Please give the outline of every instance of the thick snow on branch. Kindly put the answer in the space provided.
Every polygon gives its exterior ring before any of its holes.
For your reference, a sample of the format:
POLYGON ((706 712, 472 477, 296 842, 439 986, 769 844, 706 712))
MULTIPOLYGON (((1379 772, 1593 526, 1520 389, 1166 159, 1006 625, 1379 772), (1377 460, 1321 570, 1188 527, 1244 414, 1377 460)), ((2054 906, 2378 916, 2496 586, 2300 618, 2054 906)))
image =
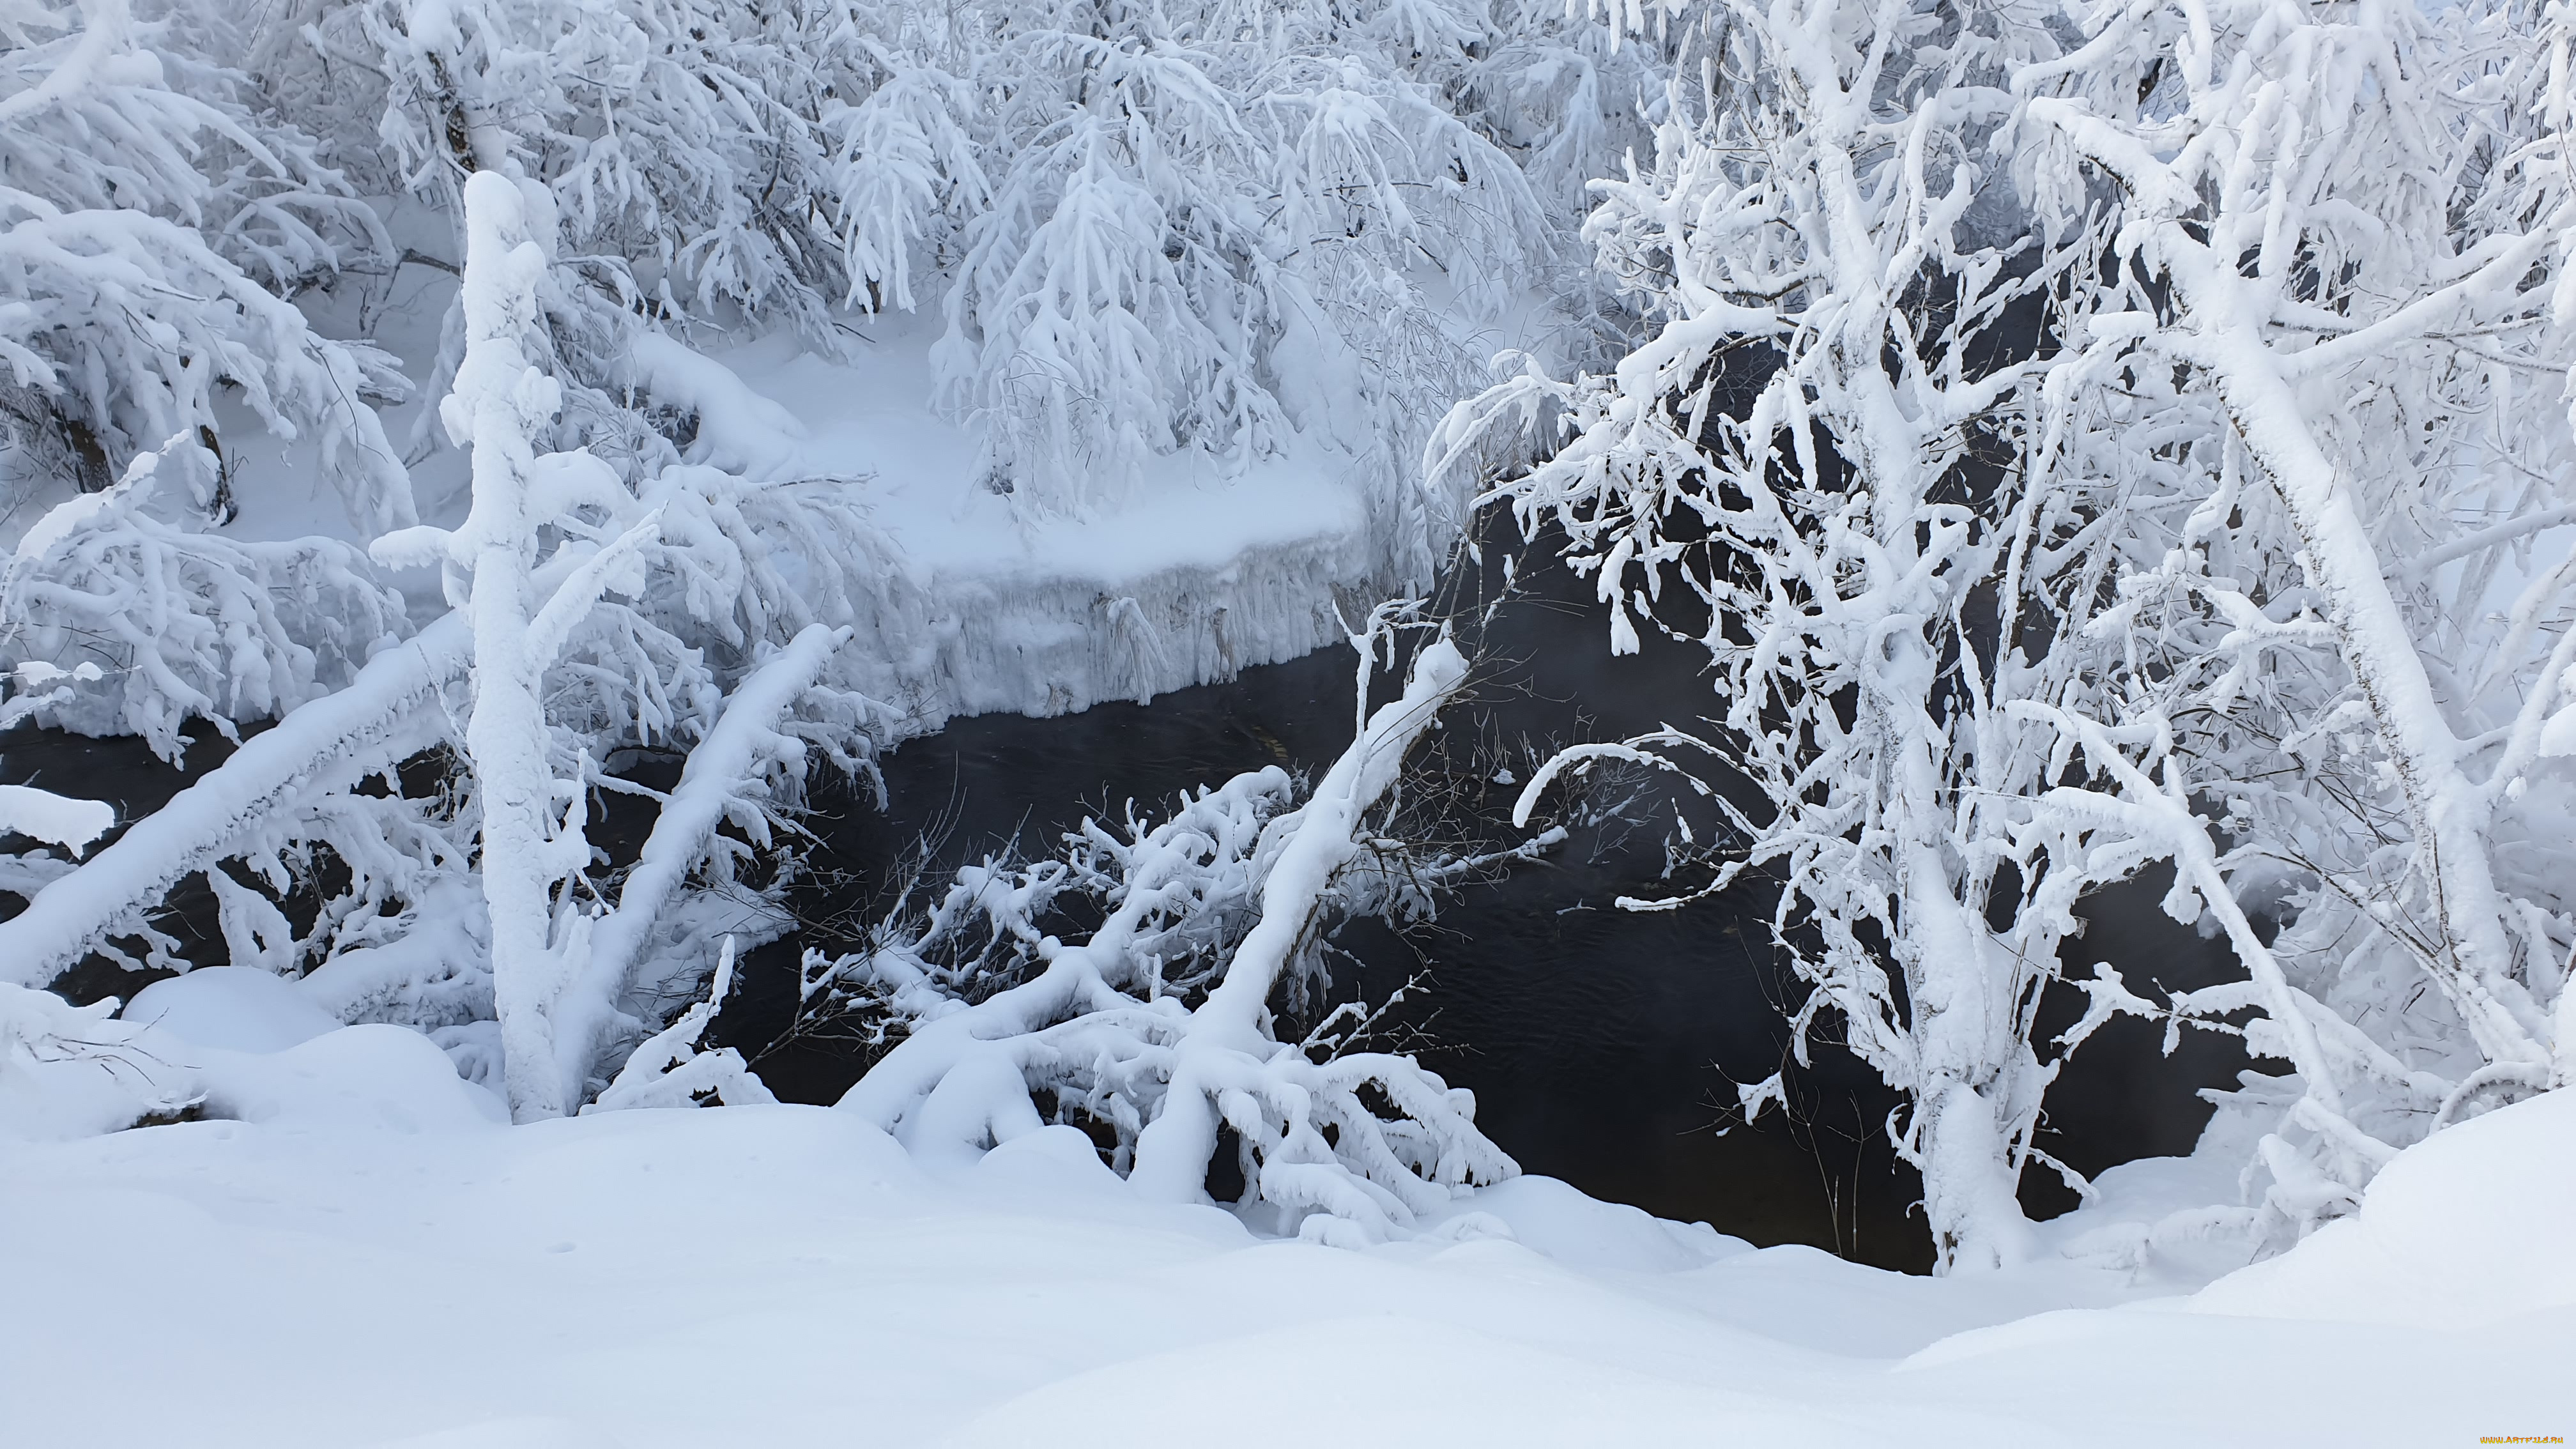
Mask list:
MULTIPOLYGON (((771 844, 763 777, 779 769, 801 776, 805 767, 805 742, 779 729, 850 633, 815 623, 756 667, 729 696, 722 716, 688 756, 679 782, 666 799, 612 909, 587 927, 586 954, 554 1015, 557 1067, 567 1082, 581 1083, 621 1019, 615 1008, 625 998, 658 917, 717 840, 718 827, 731 822, 745 831, 751 850, 771 844)), ((729 979, 731 937, 725 947, 727 966, 718 979, 729 979)))
POLYGON ((115 824, 115 809, 104 802, 69 798, 26 786, 0 785, 0 833, 18 833, 67 849, 76 857, 115 824))
POLYGON ((464 618, 450 614, 369 660, 347 687, 296 708, 153 813, 141 818, 88 862, 37 891, 24 912, 0 924, 0 979, 41 987, 108 935, 132 928, 179 880, 229 854, 264 823, 296 801, 338 793, 448 735, 448 717, 439 702, 440 688, 465 671, 471 634, 464 618))

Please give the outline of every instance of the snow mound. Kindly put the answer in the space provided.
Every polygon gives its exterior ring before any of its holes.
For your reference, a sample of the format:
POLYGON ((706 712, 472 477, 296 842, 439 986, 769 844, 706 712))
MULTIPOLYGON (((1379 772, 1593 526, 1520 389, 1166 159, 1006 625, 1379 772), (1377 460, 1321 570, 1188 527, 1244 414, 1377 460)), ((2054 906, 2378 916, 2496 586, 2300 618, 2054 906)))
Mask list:
POLYGON ((1658 1219, 1635 1207, 1592 1199, 1562 1180, 1526 1174, 1475 1190, 1426 1224, 1426 1237, 1505 1237, 1560 1263, 1580 1270, 1649 1273, 1686 1271, 1755 1251, 1749 1243, 1721 1235, 1704 1223, 1684 1224, 1658 1219))
POLYGON ((2221 1279, 2197 1295, 2190 1306, 2203 1313, 2469 1329, 2491 1327, 2503 1319, 2576 1306, 2576 1128, 2576 1090, 2547 1093, 2450 1128, 2402 1152, 2371 1182, 2358 1215, 2326 1226, 2289 1252, 2221 1279))
POLYGON ((283 1051, 339 1028, 343 1023, 310 1003, 296 984, 265 970, 249 967, 208 967, 152 983, 136 994, 120 1015, 125 1022, 156 1027, 197 1046, 236 1052, 267 1053, 283 1051))
POLYGON ((490 1091, 459 1078, 449 1057, 421 1033, 384 1023, 343 1027, 274 1053, 202 1051, 206 1115, 294 1131, 386 1129, 404 1135, 507 1123, 507 1111, 490 1091))
POLYGON ((146 986, 119 1020, 106 1015, 115 1002, 75 1009, 49 994, 0 984, 0 1141, 69 1142, 152 1122, 199 1117, 259 1124, 290 1133, 416 1133, 487 1127, 508 1117, 494 1094, 460 1078, 447 1054, 416 1030, 381 1024, 344 1027, 306 1001, 291 983, 252 968, 210 968, 146 986))
POLYGON ((174 1112, 194 1098, 194 1075, 171 1061, 170 1040, 158 1032, 109 1018, 113 1001, 76 1009, 52 994, 0 981, 0 1143, 69 1141, 115 1131, 156 1112, 174 1112))

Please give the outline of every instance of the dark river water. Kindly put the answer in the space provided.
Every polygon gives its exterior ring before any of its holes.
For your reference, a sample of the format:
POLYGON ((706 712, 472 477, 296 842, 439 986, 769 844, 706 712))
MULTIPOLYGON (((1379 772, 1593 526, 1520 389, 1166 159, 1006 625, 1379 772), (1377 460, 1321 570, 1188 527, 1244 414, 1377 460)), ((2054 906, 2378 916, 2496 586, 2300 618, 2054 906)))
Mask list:
MULTIPOLYGON (((1883 1125, 1896 1100, 1864 1065, 1827 1041, 1792 1078, 1798 1113, 1746 1126, 1734 1117, 1735 1082, 1756 1082, 1783 1066, 1789 1039, 1780 1003, 1796 998, 1769 938, 1770 891, 1757 884, 1670 913, 1618 910, 1618 895, 1661 893, 1675 808, 1691 804, 1704 841, 1711 816, 1665 777, 1641 774, 1595 791, 1565 847, 1449 899, 1434 922, 1399 935, 1368 921, 1345 929, 1333 996, 1378 1002, 1414 982, 1390 1017, 1398 1041, 1479 1100, 1479 1123, 1528 1170, 1561 1177, 1594 1194, 1766 1243, 1804 1242, 1882 1266, 1924 1270, 1932 1252, 1913 1203, 1920 1189, 1885 1143, 1883 1125)), ((1356 656, 1338 647, 1218 683, 1054 719, 977 716, 900 747, 882 762, 887 805, 829 799, 814 821, 839 896, 879 889, 925 836, 939 865, 975 860, 1013 838, 1040 847, 1079 822, 1272 763, 1320 772, 1350 741, 1356 656)), ((1446 825, 1494 845, 1518 840, 1507 820, 1518 786, 1485 783, 1498 765, 1526 779, 1529 752, 1579 740, 1614 739, 1714 712, 1699 647, 1648 637, 1640 654, 1613 659, 1587 585, 1546 566, 1525 566, 1518 592, 1477 629, 1477 687, 1444 723, 1452 792, 1446 825)), ((2200 1036, 2167 1061, 2156 1030, 2126 1019, 2100 1031, 2052 1088, 2045 1147, 2081 1171, 2189 1149, 2209 1113, 2195 1089, 2232 1084, 2242 1060, 2225 1041, 2200 1036)), ((831 1043, 775 1042, 793 993, 791 949, 762 952, 720 1025, 783 1098, 829 1102, 856 1078, 860 1057, 831 1043)), ((2093 901, 2083 949, 2178 989, 2226 974, 2228 954, 2157 911, 2164 884, 2151 880, 2093 901)), ((2024 1192, 2033 1214, 2053 1215, 2076 1201, 2052 1176, 2024 1192)), ((2045 1032, 2074 1020, 2079 1001, 2046 1002, 2045 1032)), ((805 906, 820 914, 845 903, 828 893, 805 906)))
MULTIPOLYGON (((1886 1147, 1882 1127, 1895 1101, 1866 1068, 1827 1041, 1792 1079, 1797 1113, 1736 1122, 1734 1082, 1756 1082, 1782 1066, 1788 1038, 1780 1004, 1796 996, 1769 943, 1769 894, 1757 883, 1674 912, 1622 912, 1613 898, 1662 890, 1677 794, 1666 777, 1640 776, 1596 788, 1553 855, 1457 892, 1433 922, 1397 933, 1367 921, 1344 930, 1333 996, 1378 1001, 1413 983, 1388 1020, 1393 1040, 1478 1097, 1480 1124, 1528 1170, 1560 1177, 1593 1194, 1766 1243, 1805 1242, 1882 1266, 1923 1270, 1932 1256, 1919 1218, 1908 1218, 1918 1187, 1886 1147)), ((1055 719, 991 716, 960 720, 885 757, 883 810, 848 789, 827 789, 815 803, 815 880, 794 902, 813 921, 864 911, 927 838, 934 870, 981 856, 1014 837, 1035 847, 1128 799, 1156 807, 1181 791, 1271 763, 1320 772, 1351 736, 1354 655, 1339 647, 1222 682, 1055 719)), ((1480 659, 1472 698, 1445 721, 1442 829, 1497 845, 1514 841, 1507 814, 1518 789, 1490 779, 1557 745, 1694 723, 1713 708, 1697 647, 1649 637, 1640 655, 1611 658, 1602 617, 1581 583, 1539 566, 1472 636, 1480 659)), ((2242 1063, 2225 1040, 2196 1035, 2169 1061, 2153 1028, 2126 1019, 2102 1030, 2052 1087, 2044 1146, 2081 1171, 2189 1149, 2208 1113, 2195 1089, 2230 1084, 2242 1063)), ((756 1055, 766 1083, 786 1100, 831 1102, 856 1078, 861 1054, 825 1037, 778 1041, 794 991, 794 938, 753 954, 716 1034, 756 1055)), ((122 818, 155 806, 183 781, 129 740, 99 742, 20 730, 0 743, 0 780, 117 800, 122 818)), ((2187 988, 2227 972, 2227 954, 2156 911, 2163 884, 2150 880, 2095 900, 2078 961, 2103 957, 2144 979, 2187 988)), ((171 922, 201 965, 222 958, 208 890, 199 881, 175 898, 171 922)), ((60 984, 83 998, 130 994, 140 982, 94 961, 60 984)), ((2054 1178, 2025 1187, 2027 1206, 2044 1217, 2074 1204, 2054 1178)), ((2043 1034, 2074 1018, 2074 1000, 2050 1000, 2043 1034)), ((226 753, 213 740, 190 752, 199 771, 226 753)), ((641 832, 613 806, 602 835, 641 832)), ((1490 566, 1461 594, 1489 593, 1498 577, 1490 566)))

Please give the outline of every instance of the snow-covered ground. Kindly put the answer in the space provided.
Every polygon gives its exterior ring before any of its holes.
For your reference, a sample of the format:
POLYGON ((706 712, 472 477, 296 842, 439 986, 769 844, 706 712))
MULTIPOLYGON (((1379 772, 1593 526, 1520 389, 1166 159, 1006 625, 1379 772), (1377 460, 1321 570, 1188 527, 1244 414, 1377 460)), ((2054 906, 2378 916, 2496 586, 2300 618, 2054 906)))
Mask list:
POLYGON ((1070 1128, 1039 1129, 962 1168, 929 1169, 849 1112, 793 1106, 609 1113, 514 1128, 420 1036, 388 1026, 337 1027, 253 973, 219 969, 152 986, 129 1012, 159 1073, 187 1067, 217 1119, 48 1141, 99 1064, 0 1058, 0 1444, 38 1446, 440 1446, 469 1449, 746 1445, 2442 1445, 2576 1428, 2576 1094, 2555 1093, 2472 1122, 2407 1152, 2374 1185, 2362 1215, 2210 1288, 2071 1265, 1949 1282, 1889 1275, 1798 1248, 1763 1250, 1524 1177, 1464 1199, 1423 1238, 1358 1252, 1255 1238, 1219 1209, 1154 1205, 1132 1196, 1070 1128))

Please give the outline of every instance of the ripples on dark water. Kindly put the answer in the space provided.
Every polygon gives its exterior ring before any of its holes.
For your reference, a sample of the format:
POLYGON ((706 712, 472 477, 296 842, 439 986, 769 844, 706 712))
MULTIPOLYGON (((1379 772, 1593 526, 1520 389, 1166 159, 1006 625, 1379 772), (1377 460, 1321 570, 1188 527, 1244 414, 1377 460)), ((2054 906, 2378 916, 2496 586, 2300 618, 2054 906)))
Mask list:
MULTIPOLYGON (((1621 912, 1613 897, 1659 887, 1674 795, 1647 778, 1628 809, 1581 829, 1552 858, 1460 892, 1432 925, 1398 936, 1369 922, 1345 930, 1334 995, 1375 1001, 1422 977, 1389 1019, 1399 1041, 1478 1098, 1480 1123, 1528 1170, 1561 1177, 1594 1194, 1766 1243, 1805 1242, 1880 1265, 1921 1270, 1931 1258, 1923 1227, 1907 1215, 1919 1188, 1885 1146, 1881 1126, 1895 1101, 1867 1068, 1827 1043, 1793 1079, 1800 1118, 1732 1126, 1733 1082, 1760 1080, 1782 1065, 1787 1035, 1779 1003, 1792 995, 1768 944, 1768 896, 1757 886, 1669 913, 1621 912)), ((926 834, 944 867, 981 856, 1013 836, 1040 850, 1082 819, 1135 799, 1151 812, 1180 791, 1270 763, 1320 771, 1349 742, 1354 656, 1335 648, 1215 684, 1055 719, 991 716, 961 720, 886 757, 883 812, 841 789, 819 799, 817 867, 836 887, 798 902, 813 917, 867 905, 926 834)), ((1697 648, 1649 637, 1641 655, 1610 658, 1602 618, 1577 582, 1541 571, 1486 631, 1475 699, 1446 722, 1450 753, 1461 758, 1694 723, 1712 705, 1697 648)), ((2196 1035, 2169 1061, 2153 1028, 2125 1018, 2099 1032, 2051 1089, 2047 1149, 2080 1170, 2189 1149, 2208 1113, 2194 1089, 2231 1083, 2241 1061, 2225 1041, 2196 1035)), ((118 801, 121 819, 159 805, 186 778, 155 763, 135 740, 91 741, 20 730, 0 750, 0 779, 118 801)), ((2094 901, 2083 949, 2172 988, 2200 984, 2230 969, 2225 953, 2155 910, 2164 885, 2152 880, 2094 901)), ((755 953, 717 1035, 758 1053, 779 1032, 793 993, 793 940, 755 953)), ((862 1059, 845 1044, 781 1043, 762 1057, 762 1076, 785 1099, 829 1103, 855 1079, 862 1059)), ((199 880, 176 895, 168 921, 199 965, 223 959, 209 892, 199 880)), ((1513 787, 1498 784, 1456 803, 1492 839, 1505 839, 1513 787)), ((95 961, 61 984, 77 996, 130 995, 141 981, 95 961)), ((595 832, 610 849, 649 826, 620 796, 595 832)), ((2040 1216, 2072 1206, 2073 1194, 2034 1175, 2024 1200, 2040 1216)), ((2078 1002, 2049 1000, 2042 1035, 2073 1019, 2078 1002)), ((228 753, 212 740, 190 751, 192 774, 228 753)))

